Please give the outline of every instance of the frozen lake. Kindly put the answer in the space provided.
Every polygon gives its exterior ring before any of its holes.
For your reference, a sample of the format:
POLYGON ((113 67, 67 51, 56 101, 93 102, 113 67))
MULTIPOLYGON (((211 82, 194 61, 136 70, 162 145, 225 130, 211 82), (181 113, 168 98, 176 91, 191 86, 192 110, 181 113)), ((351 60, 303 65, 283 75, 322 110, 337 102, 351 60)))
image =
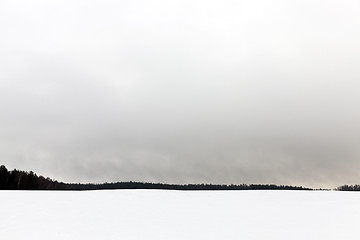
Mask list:
POLYGON ((237 239, 247 240, 260 239, 288 240, 331 239, 360 239, 358 229, 360 221, 360 193, 352 192, 318 191, 185 191, 147 190, 103 190, 101 191, 66 192, 60 191, 0 191, 1 206, 0 211, 0 219, 1 239, 45 239, 49 240, 82 239, 137 239, 141 240, 150 239, 183 239, 187 240, 214 239, 220 240, 237 239))

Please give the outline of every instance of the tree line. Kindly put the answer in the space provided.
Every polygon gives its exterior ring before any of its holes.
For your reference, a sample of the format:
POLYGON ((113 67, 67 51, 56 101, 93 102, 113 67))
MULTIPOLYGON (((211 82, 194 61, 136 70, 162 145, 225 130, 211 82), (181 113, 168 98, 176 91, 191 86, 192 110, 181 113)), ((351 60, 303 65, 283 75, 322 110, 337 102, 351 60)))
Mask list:
MULTIPOLYGON (((160 183, 138 182, 128 181, 130 182, 116 182, 96 184, 88 183, 89 184, 73 183, 65 183, 41 176, 37 176, 33 171, 27 172, 14 169, 15 170, 9 171, 4 165, 0 165, 0 190, 91 190, 114 189, 152 189, 175 190, 314 190, 314 189, 298 186, 267 184, 241 184, 237 185, 233 184, 229 185, 221 184, 166 184, 160 183)), ((358 188, 360 191, 360 186, 356 185, 358 188)))
POLYGON ((3 190, 66 190, 66 184, 52 179, 41 176, 37 176, 34 172, 30 171, 31 172, 22 171, 14 169, 15 170, 9 171, 4 165, 0 165, 0 189, 3 190))
POLYGON ((358 184, 354 185, 343 185, 336 188, 336 190, 341 191, 360 191, 360 185, 356 185, 358 184))

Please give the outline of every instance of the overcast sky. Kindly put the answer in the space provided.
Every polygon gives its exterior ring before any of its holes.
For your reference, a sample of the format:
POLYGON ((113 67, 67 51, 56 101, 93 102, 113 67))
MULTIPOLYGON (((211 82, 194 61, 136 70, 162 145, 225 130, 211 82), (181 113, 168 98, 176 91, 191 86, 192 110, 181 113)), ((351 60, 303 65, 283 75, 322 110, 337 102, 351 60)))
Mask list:
POLYGON ((359 1, 208 1, 96 1, 92 0, 32 1, 2 0, 0 5, 0 163, 11 169, 32 170, 41 175, 69 182, 144 181, 171 183, 265 183, 288 184, 316 187, 334 187, 339 185, 360 183, 360 5, 359 1))

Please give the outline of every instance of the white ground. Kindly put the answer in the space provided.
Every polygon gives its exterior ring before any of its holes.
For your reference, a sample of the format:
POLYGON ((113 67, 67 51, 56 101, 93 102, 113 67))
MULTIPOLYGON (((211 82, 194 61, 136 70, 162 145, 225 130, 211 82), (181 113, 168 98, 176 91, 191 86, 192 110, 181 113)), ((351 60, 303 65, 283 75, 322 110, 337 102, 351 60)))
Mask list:
POLYGON ((180 239, 188 240, 215 239, 220 240, 237 239, 242 240, 255 239, 298 240, 360 239, 359 225, 360 221, 360 193, 350 192, 264 191, 203 191, 193 192, 150 190, 115 190, 111 191, 62 192, 44 191, 0 191, 0 239, 52 240, 59 239, 64 240, 95 239, 120 240, 134 239, 145 240, 150 239, 163 240, 180 239))

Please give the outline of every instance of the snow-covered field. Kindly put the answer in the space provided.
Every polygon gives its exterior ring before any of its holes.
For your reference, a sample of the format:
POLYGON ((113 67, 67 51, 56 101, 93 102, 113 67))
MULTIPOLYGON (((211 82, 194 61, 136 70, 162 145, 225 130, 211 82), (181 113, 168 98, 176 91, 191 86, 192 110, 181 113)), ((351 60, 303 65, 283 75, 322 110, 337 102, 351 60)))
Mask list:
POLYGON ((236 239, 242 240, 253 239, 299 240, 360 239, 359 225, 360 221, 360 193, 353 192, 299 191, 199 191, 195 192, 185 191, 143 190, 111 190, 109 191, 60 192, 52 191, 0 191, 1 206, 0 211, 0 238, 4 239, 51 240, 59 239, 63 240, 96 239, 137 239, 141 240, 152 239, 182 239, 186 240, 215 239, 221 240, 236 239))

